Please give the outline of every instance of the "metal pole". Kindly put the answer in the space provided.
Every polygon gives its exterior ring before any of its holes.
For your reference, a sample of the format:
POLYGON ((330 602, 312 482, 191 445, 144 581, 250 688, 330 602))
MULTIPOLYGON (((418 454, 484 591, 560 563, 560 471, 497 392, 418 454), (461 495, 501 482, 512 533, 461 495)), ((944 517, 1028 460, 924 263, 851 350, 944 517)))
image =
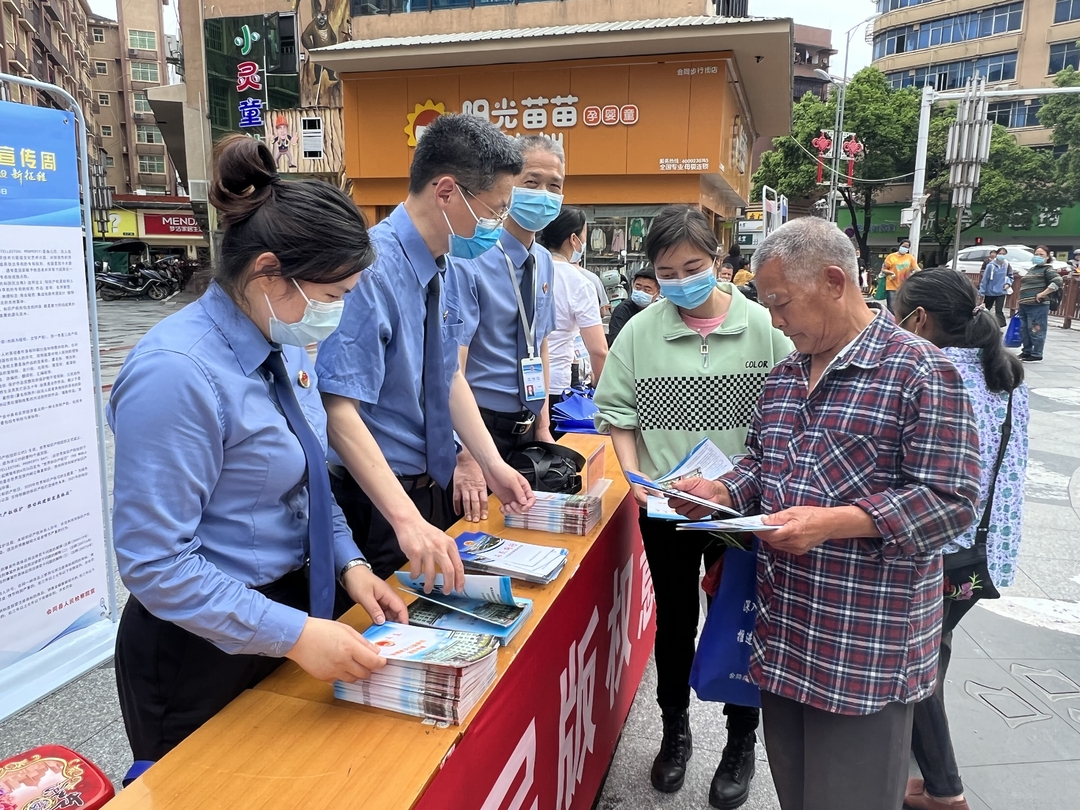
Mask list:
POLYGON ((836 157, 840 149, 841 127, 841 97, 844 91, 844 84, 835 82, 836 92, 836 108, 834 117, 833 140, 833 155, 830 171, 828 201, 828 221, 836 221, 833 212, 834 202, 837 190, 837 168, 836 157))
POLYGON ((958 206, 956 216, 954 242, 952 256, 954 264, 953 266, 958 268, 958 255, 960 248, 962 225, 965 208, 962 206, 958 206))
MULTIPOLYGON (((927 84, 923 90, 916 150, 915 173, 912 192, 912 204, 913 214, 909 232, 911 244, 911 253, 918 262, 925 192, 926 166, 931 108, 935 102, 959 100, 965 97, 967 91, 939 92, 927 84)), ((997 90, 985 91, 985 98, 1009 98, 1080 93, 1080 86, 1029 89, 997 90)))
POLYGON ((115 574, 116 566, 113 549, 111 511, 109 500, 107 466, 105 452, 106 442, 99 343, 99 328, 95 289, 95 277, 93 263, 93 237, 90 201, 89 160, 86 122, 84 114, 75 98, 61 87, 32 79, 27 79, 0 72, 0 82, 10 82, 27 86, 58 96, 67 104, 76 121, 76 149, 81 158, 79 167, 81 190, 83 195, 82 214, 84 234, 85 265, 90 333, 93 380, 95 391, 94 399, 99 448, 99 470, 101 485, 103 527, 105 535, 108 592, 111 620, 114 624, 120 622, 116 605, 115 574))
POLYGON ((922 96, 916 150, 915 174, 913 183, 912 198, 913 217, 909 230, 911 246, 910 253, 918 263, 921 234, 923 207, 923 198, 925 194, 926 162, 931 112, 935 97, 935 90, 929 86, 924 86, 922 96))

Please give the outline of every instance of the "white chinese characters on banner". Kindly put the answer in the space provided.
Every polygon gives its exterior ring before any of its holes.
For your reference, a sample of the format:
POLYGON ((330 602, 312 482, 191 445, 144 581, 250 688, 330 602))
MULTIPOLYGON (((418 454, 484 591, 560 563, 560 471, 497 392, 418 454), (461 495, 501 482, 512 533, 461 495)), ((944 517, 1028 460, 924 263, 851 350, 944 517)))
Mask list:
POLYGON ((706 75, 718 75, 718 66, 704 66, 700 67, 679 68, 676 75, 683 76, 706 75))
POLYGON ((596 649, 588 649, 599 622, 599 611, 594 607, 588 626, 581 638, 570 645, 567 666, 560 675, 559 759, 556 810, 571 807, 576 789, 583 775, 586 754, 594 749, 595 725, 593 718, 593 708, 596 679, 596 649))
POLYGON ((651 572, 644 550, 640 555, 639 564, 642 579, 641 598, 641 608, 637 634, 637 638, 640 639, 651 621, 655 603, 655 592, 651 572))
POLYGON ((705 156, 701 158, 660 158, 659 163, 659 169, 662 172, 675 171, 683 171, 706 172, 710 170, 711 166, 711 160, 705 156))
MULTIPOLYGON (((483 804, 480 810, 504 810, 504 802, 512 787, 517 781, 519 773, 524 770, 517 790, 509 804, 505 806, 505 810, 521 810, 526 807, 526 803, 534 785, 537 751, 536 719, 534 717, 523 734, 483 804)), ((528 810, 538 810, 539 798, 535 796, 528 810)))
POLYGON ((633 584, 634 560, 632 554, 622 569, 616 569, 613 575, 613 603, 608 615, 607 626, 610 637, 609 651, 605 681, 609 697, 609 708, 612 708, 619 689, 623 670, 630 664, 631 647, 629 633, 630 613, 633 584))

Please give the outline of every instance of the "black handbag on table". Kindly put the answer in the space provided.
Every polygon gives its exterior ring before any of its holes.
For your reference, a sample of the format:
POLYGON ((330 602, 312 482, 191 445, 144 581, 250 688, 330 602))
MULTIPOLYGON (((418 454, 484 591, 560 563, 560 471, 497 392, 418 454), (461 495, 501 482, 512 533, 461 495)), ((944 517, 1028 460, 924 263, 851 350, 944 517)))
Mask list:
POLYGON ((524 477, 535 491, 556 493, 575 494, 581 490, 582 484, 581 472, 584 468, 586 461, 582 455, 566 447, 545 442, 533 442, 521 446, 509 454, 506 462, 524 477))
POLYGON ((1013 396, 1010 391, 1005 421, 1002 426, 1002 436, 981 520, 977 528, 973 546, 944 556, 944 598, 959 601, 968 601, 974 599, 998 599, 1000 595, 989 574, 987 556, 987 538, 996 487, 996 482, 1011 435, 1013 396))

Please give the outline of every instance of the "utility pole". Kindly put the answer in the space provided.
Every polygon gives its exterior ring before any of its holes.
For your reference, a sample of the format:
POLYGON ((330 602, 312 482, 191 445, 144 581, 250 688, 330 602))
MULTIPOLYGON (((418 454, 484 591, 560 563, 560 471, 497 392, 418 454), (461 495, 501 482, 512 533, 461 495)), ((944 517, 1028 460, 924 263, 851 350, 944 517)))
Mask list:
MULTIPOLYGON (((901 221, 909 224, 909 237, 911 244, 911 254, 918 262, 923 217, 927 199, 925 191, 926 167, 931 111, 934 104, 940 101, 960 101, 966 97, 967 91, 940 92, 928 85, 923 88, 916 150, 915 173, 913 184, 911 207, 903 212, 901 221)), ((998 98, 1015 98, 1080 93, 1080 86, 1073 87, 1059 87, 986 91, 982 94, 985 99, 998 98)))
POLYGON ((959 251, 964 212, 970 210, 975 189, 979 186, 982 165, 988 162, 992 125, 987 117, 986 80, 981 76, 967 82, 965 97, 959 102, 956 121, 950 126, 945 163, 950 167, 950 184, 952 188, 952 204, 956 211, 955 235, 952 256, 955 261, 959 251))

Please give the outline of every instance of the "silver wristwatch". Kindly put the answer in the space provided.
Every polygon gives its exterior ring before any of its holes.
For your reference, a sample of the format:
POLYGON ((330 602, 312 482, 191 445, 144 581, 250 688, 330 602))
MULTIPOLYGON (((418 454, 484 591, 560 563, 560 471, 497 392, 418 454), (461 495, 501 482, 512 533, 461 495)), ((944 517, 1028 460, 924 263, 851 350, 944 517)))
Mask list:
POLYGON ((345 564, 341 569, 338 576, 338 581, 344 588, 344 577, 347 572, 353 568, 359 566, 365 566, 369 571, 373 571, 371 564, 364 558, 360 557, 352 560, 345 564))

